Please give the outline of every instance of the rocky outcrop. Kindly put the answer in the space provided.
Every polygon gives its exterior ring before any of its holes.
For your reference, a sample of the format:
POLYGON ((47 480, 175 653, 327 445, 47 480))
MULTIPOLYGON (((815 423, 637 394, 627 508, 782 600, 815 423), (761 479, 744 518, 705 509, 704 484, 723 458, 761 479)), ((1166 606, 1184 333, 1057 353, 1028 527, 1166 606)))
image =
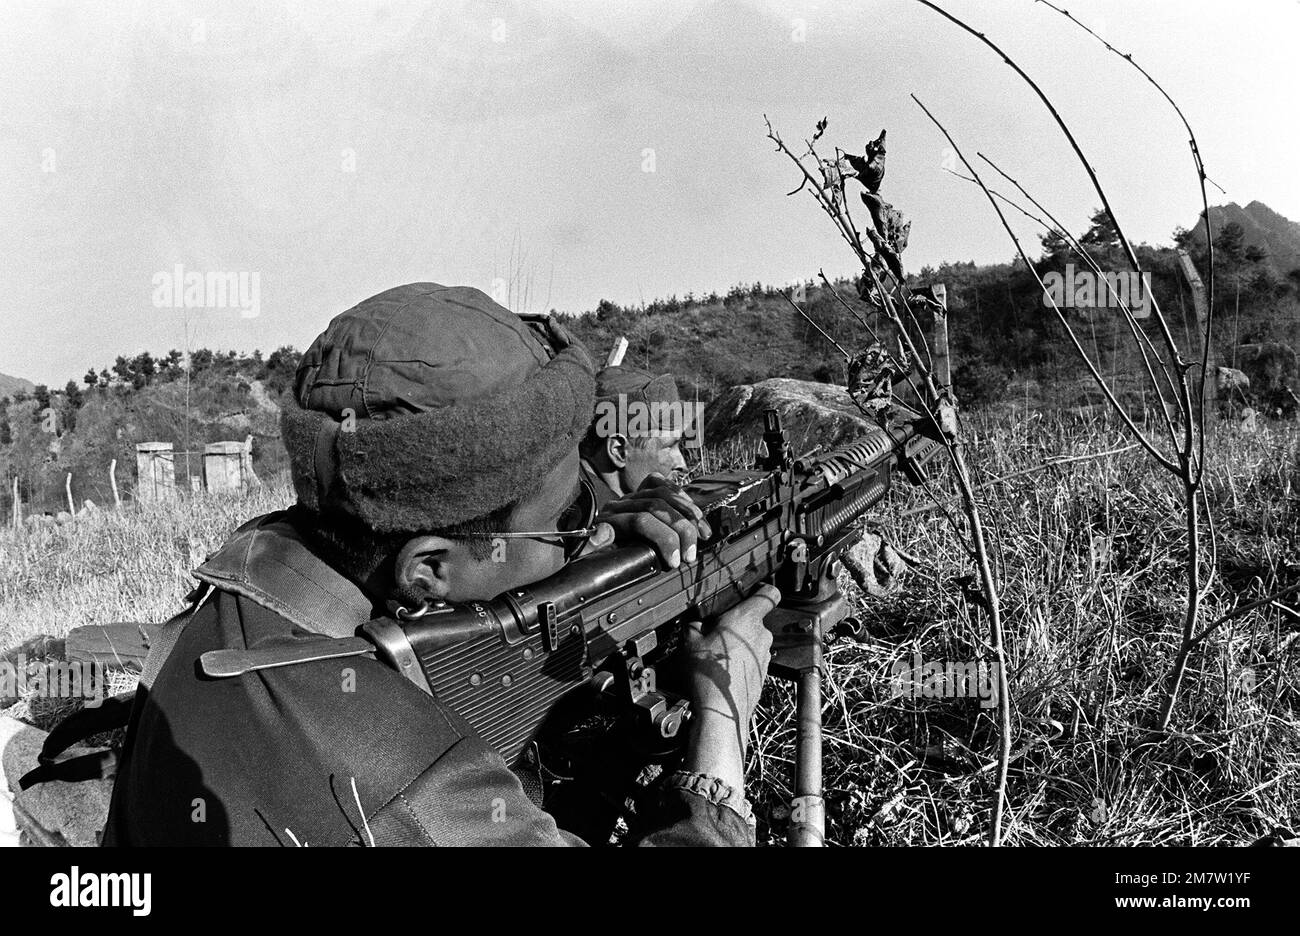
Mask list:
POLYGON ((797 455, 819 445, 830 447, 846 443, 868 432, 875 425, 857 407, 843 386, 783 378, 774 378, 754 384, 733 387, 705 408, 704 444, 714 451, 732 448, 761 449, 765 410, 774 409, 780 414, 783 426, 797 455))

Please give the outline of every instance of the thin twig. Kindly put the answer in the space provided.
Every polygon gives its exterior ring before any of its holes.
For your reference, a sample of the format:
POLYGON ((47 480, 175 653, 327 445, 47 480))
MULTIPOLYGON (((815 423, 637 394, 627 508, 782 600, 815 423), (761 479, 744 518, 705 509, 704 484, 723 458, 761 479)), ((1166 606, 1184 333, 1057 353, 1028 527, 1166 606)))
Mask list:
MULTIPOLYGON (((1137 447, 1136 443, 1102 452, 1073 456, 1052 457, 1042 463, 991 479, 976 486, 974 491, 981 491, 998 484, 1020 477, 1063 465, 1099 459, 1128 452, 1137 447)), ((899 515, 899 519, 927 512, 941 505, 933 503, 915 508, 899 515)), ((957 495, 954 495, 947 500, 955 499, 957 495)))
MULTIPOLYGON (((1238 607, 1223 615, 1207 626, 1193 638, 1192 643, 1197 645, 1221 626, 1254 610, 1272 604, 1281 598, 1300 591, 1300 583, 1275 592, 1267 597, 1243 606, 1238 607)), ((1292 609, 1279 605, 1280 609, 1293 613, 1292 609)))
MULTIPOLYGON (((1208 270, 1207 307, 1204 327, 1201 366, 1198 384, 1199 399, 1204 402, 1204 385, 1209 376, 1207 372, 1213 332, 1215 271, 1214 264, 1214 246, 1206 185, 1207 180, 1226 195, 1226 190, 1208 178, 1195 134, 1183 111, 1160 83, 1135 61, 1131 53, 1122 53, 1108 42, 1068 12, 1045 0, 1038 1, 1061 14, 1099 41, 1109 51, 1128 62, 1163 96, 1182 122, 1189 138, 1189 143, 1197 174, 1203 209, 1208 270)), ((1199 464, 1204 472, 1204 433, 1202 428, 1199 443, 1199 464)))
POLYGON ((825 331, 809 316, 796 304, 790 296, 783 292, 781 294, 797 312, 811 324, 822 336, 839 350, 844 356, 847 361, 852 358, 839 343, 825 331))

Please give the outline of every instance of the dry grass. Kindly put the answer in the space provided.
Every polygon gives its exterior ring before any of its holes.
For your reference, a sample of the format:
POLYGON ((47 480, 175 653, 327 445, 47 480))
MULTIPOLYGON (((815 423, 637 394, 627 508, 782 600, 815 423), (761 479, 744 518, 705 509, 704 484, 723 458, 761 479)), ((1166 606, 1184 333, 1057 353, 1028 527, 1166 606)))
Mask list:
MULTIPOLYGON (((1293 643, 1300 616, 1277 608, 1247 614, 1205 642, 1195 655, 1168 739, 1152 744, 1149 733, 1177 642, 1181 603, 1181 510, 1177 492, 1136 451, 1017 478, 982 490, 1006 612, 1014 736, 1005 842, 1009 844, 1239 844, 1299 820, 1300 728, 1293 643)), ((984 839, 997 738, 992 716, 974 700, 890 699, 889 665, 918 651, 929 662, 986 657, 986 624, 952 580, 968 572, 937 512, 910 513, 927 502, 902 486, 878 519, 906 551, 930 564, 913 572, 899 595, 865 600, 850 592, 871 637, 864 643, 836 640, 828 648, 825 767, 830 841, 840 844, 971 844, 984 839)), ((60 635, 79 624, 166 619, 193 585, 189 572, 243 520, 289 503, 291 491, 283 481, 246 497, 196 497, 172 507, 135 507, 86 518, 67 526, 0 533, 0 648, 42 633, 60 635)), ((1275 426, 1247 436, 1228 426, 1212 439, 1216 460, 1207 489, 1218 524, 1218 579, 1209 601, 1209 616, 1300 580, 1300 430, 1275 426)), ((1005 412, 977 417, 971 427, 971 460, 986 481, 1041 462, 1045 457, 1102 451, 1128 442, 1107 423, 1005 412)), ((762 840, 779 841, 793 746, 792 699, 787 686, 772 685, 758 723, 750 773, 762 840)))
POLYGON ((130 505, 122 511, 103 511, 84 516, 71 524, 30 527, 17 536, 9 529, 0 530, 0 648, 8 648, 40 633, 61 636, 75 626, 123 621, 163 621, 182 608, 184 596, 198 583, 189 574, 234 528, 253 516, 286 506, 292 499, 292 490, 286 480, 263 487, 246 496, 218 495, 187 496, 174 505, 130 505))
MULTIPOLYGON (((1300 723, 1297 719, 1296 664, 1290 639, 1300 627, 1300 614, 1275 608, 1246 615, 1207 640, 1197 652, 1175 714, 1171 737, 1150 741, 1162 697, 1160 686, 1178 648, 1182 592, 1180 493, 1137 452, 1020 477, 982 491, 1007 618, 1007 645, 1014 734, 1006 844, 1242 844, 1299 819, 1300 723)), ((935 512, 904 515, 925 503, 920 493, 896 495, 880 519, 900 546, 931 565, 914 571, 902 593, 883 599, 852 597, 870 635, 865 642, 836 641, 828 649, 825 768, 830 840, 840 844, 968 844, 983 840, 995 774, 996 730, 993 713, 974 700, 890 698, 889 667, 919 651, 926 662, 988 659, 983 614, 966 600, 953 579, 969 572, 935 512)), ((1210 440, 1217 455, 1208 494, 1218 522, 1219 573, 1206 618, 1300 580, 1300 431, 1274 427, 1249 436, 1225 426, 1210 440)), ((974 420, 971 458, 985 481, 1057 456, 1101 451, 1127 443, 1117 425, 1008 413, 974 420)), ((763 837, 775 842, 781 836, 793 737, 791 692, 781 685, 769 687, 750 768, 763 837)))

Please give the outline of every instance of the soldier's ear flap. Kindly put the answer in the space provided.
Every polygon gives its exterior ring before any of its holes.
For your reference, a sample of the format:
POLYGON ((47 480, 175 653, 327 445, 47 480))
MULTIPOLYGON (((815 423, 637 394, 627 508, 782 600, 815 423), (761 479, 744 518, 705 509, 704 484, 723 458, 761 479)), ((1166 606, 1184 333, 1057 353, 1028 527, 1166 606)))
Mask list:
POLYGON ((605 438, 605 453, 614 470, 619 471, 626 467, 628 463, 628 439, 624 434, 613 433, 605 438))
POLYGON ((398 593, 406 595, 419 595, 430 600, 445 600, 449 594, 457 563, 465 562, 467 558, 463 544, 445 537, 434 535, 421 535, 408 540, 395 559, 394 578, 398 593))

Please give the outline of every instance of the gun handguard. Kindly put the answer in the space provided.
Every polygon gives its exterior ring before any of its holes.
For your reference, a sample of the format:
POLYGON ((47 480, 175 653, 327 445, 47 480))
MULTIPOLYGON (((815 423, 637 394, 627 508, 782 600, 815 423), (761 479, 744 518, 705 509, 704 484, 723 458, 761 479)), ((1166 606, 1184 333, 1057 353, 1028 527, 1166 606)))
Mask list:
POLYGON ((557 701, 571 691, 591 684, 598 673, 613 679, 665 737, 674 734, 685 713, 655 690, 653 673, 641 660, 656 645, 659 630, 685 620, 713 616, 737 604, 760 581, 775 580, 788 603, 813 598, 829 578, 832 588, 839 557, 860 538, 859 519, 886 495, 895 469, 905 468, 913 477, 942 445, 919 416, 891 430, 877 429, 858 442, 815 457, 794 460, 772 412, 766 438, 769 455, 762 470, 725 472, 700 478, 684 489, 703 510, 713 537, 699 545, 696 562, 663 569, 650 546, 635 545, 606 549, 575 561, 544 581, 511 591, 489 601, 445 605, 416 620, 367 624, 367 634, 394 667, 458 712, 511 763, 518 757, 557 701))

